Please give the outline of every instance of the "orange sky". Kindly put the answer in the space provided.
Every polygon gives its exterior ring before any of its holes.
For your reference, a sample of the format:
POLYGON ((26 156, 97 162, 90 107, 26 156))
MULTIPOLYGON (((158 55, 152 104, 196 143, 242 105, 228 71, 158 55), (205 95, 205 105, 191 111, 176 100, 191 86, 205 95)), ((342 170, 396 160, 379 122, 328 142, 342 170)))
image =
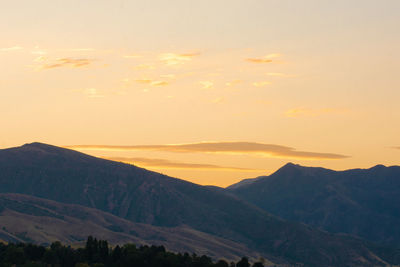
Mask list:
POLYGON ((245 178, 269 174, 287 162, 338 169, 400 164, 400 75, 399 1, 270 1, 266 0, 200 1, 52 1, 48 0, 26 1, 11 1, 5 0, 0 11, 0 147, 4 148, 37 141, 74 148, 89 154, 131 163, 197 183, 225 186, 245 178))

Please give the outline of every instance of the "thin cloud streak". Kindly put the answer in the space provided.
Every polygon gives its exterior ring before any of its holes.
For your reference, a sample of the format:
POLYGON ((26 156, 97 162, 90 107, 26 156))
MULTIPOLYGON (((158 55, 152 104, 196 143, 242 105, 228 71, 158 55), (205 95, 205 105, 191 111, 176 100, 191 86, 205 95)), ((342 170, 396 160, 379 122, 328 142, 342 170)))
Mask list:
POLYGON ((268 81, 261 81, 259 82, 254 82, 252 85, 256 87, 263 87, 267 85, 269 85, 272 83, 268 81))
POLYGON ((136 79, 138 80, 134 80, 138 83, 144 84, 156 87, 161 86, 165 86, 169 84, 167 81, 156 80, 146 79, 136 79))
POLYGON ((0 51, 3 52, 7 52, 21 50, 24 48, 19 46, 14 46, 12 47, 0 48, 0 51))
POLYGON ((315 160, 327 160, 348 158, 349 156, 339 154, 301 151, 294 149, 296 148, 272 144, 266 144, 251 142, 200 142, 202 143, 182 144, 156 145, 142 145, 124 146, 102 145, 81 145, 67 146, 67 148, 79 150, 92 150, 115 151, 161 151, 179 153, 205 153, 228 154, 253 155, 274 158, 298 159, 315 160))
POLYGON ((131 164, 139 166, 144 167, 159 169, 185 169, 208 170, 232 171, 258 172, 262 171, 264 170, 257 169, 243 168, 222 166, 211 164, 204 164, 190 163, 176 162, 164 159, 143 158, 137 157, 132 158, 124 157, 105 157, 105 159, 131 164))
POLYGON ((202 87, 202 89, 209 89, 213 88, 214 84, 212 81, 201 81, 199 82, 202 87))
POLYGON ((274 77, 280 77, 289 78, 296 77, 296 75, 292 75, 283 73, 275 72, 270 72, 266 74, 266 75, 274 77))
POLYGON ((183 64, 186 62, 190 61, 194 58, 192 57, 198 56, 201 54, 199 53, 188 53, 184 54, 168 53, 162 53, 164 54, 160 54, 159 57, 160 61, 161 61, 168 66, 172 65, 176 65, 183 64))
POLYGON ((259 63, 263 64, 268 63, 272 63, 274 58, 277 58, 281 56, 281 54, 277 53, 273 53, 275 54, 270 54, 264 57, 258 58, 247 58, 246 61, 253 63, 259 63))
POLYGON ((93 61, 94 60, 83 58, 78 59, 68 58, 62 58, 55 60, 55 62, 50 64, 43 64, 41 67, 41 69, 51 69, 61 67, 68 67, 77 68, 86 66, 92 63, 93 61))
POLYGON ((88 89, 84 89, 83 92, 87 97, 92 98, 104 98, 105 96, 100 91, 95 88, 86 88, 88 89))
POLYGON ((241 83, 243 81, 239 80, 233 80, 231 81, 226 83, 225 85, 228 86, 234 86, 241 83))

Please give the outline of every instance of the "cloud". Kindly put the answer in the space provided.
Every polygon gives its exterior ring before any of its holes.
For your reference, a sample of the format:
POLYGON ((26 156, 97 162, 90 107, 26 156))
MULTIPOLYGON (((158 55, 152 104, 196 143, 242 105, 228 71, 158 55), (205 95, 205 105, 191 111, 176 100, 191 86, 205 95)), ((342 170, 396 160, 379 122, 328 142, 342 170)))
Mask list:
POLYGON ((145 84, 156 87, 161 86, 165 86, 169 84, 167 81, 156 80, 146 79, 136 79, 138 80, 134 80, 138 83, 145 84))
POLYGON ((139 70, 151 70, 155 69, 155 66, 148 64, 142 64, 135 66, 134 69, 139 70))
POLYGON ((46 57, 42 55, 37 57, 34 59, 34 62, 45 62, 46 61, 46 57))
POLYGON ((245 60, 247 60, 247 61, 255 63, 270 63, 274 61, 270 59, 260 58, 249 58, 245 60))
POLYGON ((245 60, 254 63, 272 63, 274 58, 277 58, 281 56, 281 54, 277 53, 273 53, 260 58, 248 58, 245 60))
POLYGON ((137 166, 158 169, 187 169, 206 170, 210 170, 233 171, 256 171, 258 172, 263 170, 257 169, 241 168, 235 167, 231 167, 209 164, 187 163, 180 162, 176 162, 164 159, 140 158, 113 157, 109 158, 105 158, 107 159, 120 162, 137 165, 137 166))
POLYGON ((328 159, 343 159, 349 157, 341 154, 299 151, 294 148, 290 147, 272 144, 266 144, 251 142, 200 142, 202 143, 180 144, 156 145, 143 145, 123 146, 101 145, 82 145, 68 146, 67 148, 82 150, 92 150, 115 151, 162 151, 180 153, 208 153, 229 154, 252 155, 256 155, 265 157, 278 158, 303 159, 315 160, 328 159))
POLYGON ((86 88, 84 89, 72 90, 73 92, 77 92, 81 93, 90 98, 102 98, 106 96, 102 93, 102 92, 95 88, 86 88))
POLYGON ((296 77, 295 75, 291 75, 283 73, 275 72, 271 72, 267 73, 268 76, 279 77, 296 77))
POLYGON ((176 75, 172 74, 163 74, 159 76, 162 78, 167 78, 172 80, 176 79, 176 75))
POLYGON ((214 83, 210 81, 201 81, 199 82, 202 86, 202 89, 211 89, 213 87, 214 83))
POLYGON ((103 94, 98 90, 94 88, 88 88, 83 90, 84 94, 85 94, 89 97, 92 98, 103 98, 104 96, 104 94, 103 94))
POLYGON ((11 46, 13 47, 0 48, 0 52, 7 52, 21 50, 23 49, 23 47, 17 46, 11 46))
POLYGON ((233 80, 231 81, 226 83, 225 85, 228 86, 234 86, 241 83, 243 81, 239 80, 233 80))
POLYGON ((93 61, 94 60, 83 58, 79 59, 67 58, 59 58, 61 59, 56 59, 53 63, 43 64, 41 67, 41 69, 51 69, 61 67, 68 67, 77 68, 86 66, 92 63, 93 61))
POLYGON ((397 149, 400 150, 400 146, 396 146, 398 147, 393 147, 393 149, 397 149))
POLYGON ((160 61, 167 65, 176 65, 183 64, 187 62, 192 60, 195 56, 199 56, 201 54, 199 53, 189 53, 185 54, 167 53, 162 53, 164 54, 160 54, 159 57, 160 61))
POLYGON ((313 117, 322 115, 327 114, 331 114, 336 113, 336 114, 345 112, 346 111, 342 109, 326 108, 320 109, 300 108, 296 108, 288 110, 285 112, 285 116, 293 118, 300 117, 313 117))
POLYGON ((259 82, 255 82, 254 81, 253 86, 258 87, 263 87, 267 85, 269 85, 272 83, 268 81, 261 81, 259 82))

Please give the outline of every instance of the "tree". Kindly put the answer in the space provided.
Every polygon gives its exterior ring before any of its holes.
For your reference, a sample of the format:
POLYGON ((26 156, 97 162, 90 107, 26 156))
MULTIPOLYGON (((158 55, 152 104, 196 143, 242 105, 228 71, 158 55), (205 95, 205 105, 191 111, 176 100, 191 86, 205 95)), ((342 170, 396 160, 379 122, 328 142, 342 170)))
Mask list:
POLYGON ((242 257, 242 258, 236 265, 236 267, 250 267, 250 265, 248 261, 248 258, 246 257, 242 257))
POLYGON ((226 261, 222 260, 219 260, 215 265, 215 267, 229 267, 229 265, 226 261))
POLYGON ((261 262, 256 262, 251 266, 254 267, 264 267, 263 263, 261 262))

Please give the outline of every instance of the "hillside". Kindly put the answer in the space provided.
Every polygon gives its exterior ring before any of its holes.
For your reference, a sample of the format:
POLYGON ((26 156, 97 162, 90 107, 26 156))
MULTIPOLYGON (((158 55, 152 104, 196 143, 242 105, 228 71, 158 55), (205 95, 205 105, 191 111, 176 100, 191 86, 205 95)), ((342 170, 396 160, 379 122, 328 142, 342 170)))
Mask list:
POLYGON ((199 255, 207 255, 215 259, 223 258, 230 260, 237 260, 245 254, 251 258, 258 259, 261 255, 240 244, 220 238, 183 226, 170 228, 153 226, 147 224, 135 223, 102 211, 77 205, 65 204, 30 196, 18 194, 0 194, 0 238, 5 241, 14 242, 31 242, 45 245, 56 241, 60 241, 65 244, 75 245, 82 244, 90 234, 101 239, 106 239, 113 245, 132 242, 138 245, 162 245, 171 251, 195 253, 199 255))
POLYGON ((365 239, 387 245, 400 247, 400 167, 396 166, 390 167, 379 165, 369 169, 356 169, 344 171, 336 171, 320 168, 304 167, 299 165, 287 164, 272 175, 255 180, 242 186, 238 185, 226 188, 231 192, 267 211, 288 220, 302 222, 335 233, 346 233, 359 236, 365 239))
POLYGON ((266 257, 275 262, 296 262, 303 263, 307 266, 352 266, 385 265, 385 260, 395 264, 398 251, 372 248, 368 244, 353 238, 329 234, 298 223, 290 223, 269 214, 244 201, 223 192, 145 170, 134 166, 92 157, 75 151, 38 143, 33 143, 17 148, 0 150, 0 191, 4 193, 20 193, 68 204, 76 204, 101 210, 132 222, 148 224, 155 226, 172 227, 187 226, 198 231, 246 245, 250 249, 262 252, 266 257))

